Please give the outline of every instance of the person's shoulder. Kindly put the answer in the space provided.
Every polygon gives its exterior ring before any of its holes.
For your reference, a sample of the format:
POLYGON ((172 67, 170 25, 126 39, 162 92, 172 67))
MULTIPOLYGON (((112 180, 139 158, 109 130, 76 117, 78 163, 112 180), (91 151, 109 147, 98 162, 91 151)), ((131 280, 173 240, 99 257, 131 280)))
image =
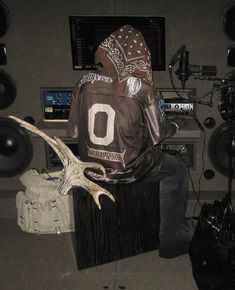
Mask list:
POLYGON ((135 77, 130 77, 127 82, 128 92, 128 93, 133 95, 131 96, 136 100, 144 104, 151 104, 157 97, 158 99, 158 89, 153 86, 147 83, 146 83, 140 79, 135 77))
POLYGON ((86 74, 85 74, 80 78, 75 87, 74 93, 75 95, 79 95, 91 93, 106 95, 112 95, 113 93, 112 85, 113 81, 112 78, 109 77, 98 72, 94 71, 95 72, 90 72, 86 74))
POLYGON ((99 81, 107 83, 111 83, 113 82, 112 78, 104 75, 98 72, 94 71, 95 72, 90 72, 86 74, 81 77, 78 83, 78 86, 81 87, 83 85, 87 83, 93 83, 99 81))
POLYGON ((132 97, 139 96, 137 95, 143 93, 141 92, 146 92, 150 93, 155 91, 155 88, 148 84, 143 81, 139 78, 134 76, 129 76, 126 81, 126 85, 125 94, 132 97))

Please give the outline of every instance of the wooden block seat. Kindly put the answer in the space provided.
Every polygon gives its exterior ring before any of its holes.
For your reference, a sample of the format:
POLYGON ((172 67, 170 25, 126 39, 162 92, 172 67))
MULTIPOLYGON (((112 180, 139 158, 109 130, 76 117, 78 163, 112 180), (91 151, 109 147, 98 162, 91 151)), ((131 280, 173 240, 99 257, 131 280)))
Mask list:
POLYGON ((88 268, 139 254, 157 249, 159 242, 159 223, 160 219, 159 204, 159 184, 157 183, 116 184, 98 183, 102 186, 109 190, 117 201, 114 203, 107 197, 103 195, 100 198, 101 210, 99 210, 90 194, 86 192, 83 188, 73 188, 73 194, 74 217, 75 223, 74 243, 78 270, 88 268))

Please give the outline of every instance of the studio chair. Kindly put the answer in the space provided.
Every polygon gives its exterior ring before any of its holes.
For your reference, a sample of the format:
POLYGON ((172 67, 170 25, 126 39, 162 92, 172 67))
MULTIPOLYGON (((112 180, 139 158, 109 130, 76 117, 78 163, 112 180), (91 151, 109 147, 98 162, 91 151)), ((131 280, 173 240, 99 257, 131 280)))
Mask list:
POLYGON ((159 204, 159 183, 114 184, 98 183, 103 187, 110 191, 113 195, 116 201, 114 204, 107 196, 100 195, 101 210, 99 210, 91 196, 82 188, 74 188, 73 193, 75 226, 74 239, 74 245, 76 256, 78 270, 88 268, 136 255, 157 249, 159 242, 159 223, 160 219, 159 204))

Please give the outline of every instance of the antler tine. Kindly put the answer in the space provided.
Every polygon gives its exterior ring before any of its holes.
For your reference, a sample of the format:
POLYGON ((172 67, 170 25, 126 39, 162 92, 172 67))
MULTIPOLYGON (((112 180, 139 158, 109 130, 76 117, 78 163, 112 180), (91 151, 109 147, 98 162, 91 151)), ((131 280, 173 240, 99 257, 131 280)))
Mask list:
POLYGON ((44 132, 38 129, 38 128, 31 124, 18 118, 14 116, 9 116, 9 118, 13 119, 18 122, 21 126, 35 134, 36 134, 43 138, 54 150, 58 155, 61 160, 63 159, 63 155, 61 151, 59 150, 58 146, 58 142, 44 133, 44 132))
MULTIPOLYGON (((57 143, 60 150, 63 154, 68 156, 68 159, 73 160, 76 162, 79 162, 84 164, 84 162, 81 162, 78 157, 76 157, 70 149, 60 138, 56 137, 54 137, 57 143)), ((100 169, 105 175, 105 170, 103 166, 104 165, 98 164, 100 163, 90 162, 85 162, 86 168, 93 168, 100 169)), ((63 159, 62 162, 63 164, 63 159)))
POLYGON ((98 184, 88 179, 84 176, 83 179, 83 181, 81 185, 86 191, 90 193, 99 209, 101 209, 101 207, 99 199, 100 195, 105 195, 110 198, 113 202, 115 202, 115 198, 114 197, 109 191, 102 187, 98 184))
POLYGON ((70 189, 75 186, 80 186, 87 190, 92 195, 95 202, 99 208, 101 208, 99 200, 99 195, 103 194, 109 197, 114 203, 115 200, 111 193, 97 184, 88 179, 84 174, 84 170, 90 168, 95 168, 100 169, 105 176, 105 170, 103 166, 99 163, 87 162, 83 162, 78 159, 73 153, 70 149, 60 138, 56 137, 52 138, 47 135, 36 127, 14 116, 10 116, 8 117, 19 123, 21 126, 35 134, 36 134, 43 138, 54 150, 58 156, 61 160, 64 167, 64 179, 62 185, 61 183, 60 192, 62 194, 67 194, 70 189))
MULTIPOLYGON (((56 137, 54 137, 55 140, 57 144, 57 146, 62 158, 60 158, 64 166, 63 160, 66 158, 67 159, 75 160, 77 163, 78 158, 76 156, 75 157, 73 153, 67 145, 66 147, 66 145, 60 138, 56 137)), ((59 153, 57 152, 56 152, 57 154, 59 153)))
POLYGON ((49 143, 53 143, 51 144, 55 145, 57 144, 55 140, 47 135, 42 131, 38 129, 38 128, 31 124, 18 118, 14 116, 9 116, 9 118, 13 119, 17 122, 23 127, 28 130, 40 136, 44 139, 49 143))

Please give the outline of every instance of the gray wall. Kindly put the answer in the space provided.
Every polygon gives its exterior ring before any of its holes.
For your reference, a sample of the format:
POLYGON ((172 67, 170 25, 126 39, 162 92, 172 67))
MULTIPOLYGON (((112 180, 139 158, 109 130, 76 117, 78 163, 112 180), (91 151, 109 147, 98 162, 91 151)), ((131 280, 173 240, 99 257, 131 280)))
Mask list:
MULTIPOLYGON (((228 1, 214 1, 192 0, 170 1, 162 0, 158 1, 134 0, 125 1, 95 0, 66 0, 46 0, 42 1, 30 0, 5 0, 10 11, 11 23, 9 30, 0 40, 6 44, 8 65, 1 67, 15 79, 17 86, 17 98, 13 105, 0 113, 3 116, 17 112, 18 116, 33 115, 37 122, 41 117, 39 90, 41 86, 73 86, 79 77, 81 72, 72 70, 71 50, 68 19, 69 15, 121 15, 164 16, 166 24, 166 63, 168 63, 175 52, 182 44, 186 44, 190 54, 190 63, 197 64, 217 65, 218 73, 222 76, 231 69, 226 67, 226 49, 231 42, 223 32, 220 19, 222 11, 228 1)), ((170 87, 168 72, 164 71, 155 73, 155 86, 170 87)), ((203 94, 211 87, 211 83, 193 81, 186 84, 194 86, 203 94)), ((176 85, 178 80, 176 77, 176 85)))
MULTIPOLYGON (((17 97, 14 103, 8 108, 0 112, 0 116, 16 115, 22 118, 28 115, 33 116, 36 122, 40 121, 42 114, 40 100, 40 87, 72 87, 84 72, 72 70, 72 62, 68 19, 70 15, 82 15, 161 16, 165 16, 166 34, 166 64, 168 64, 175 52, 184 43, 190 52, 190 64, 217 65, 218 76, 223 76, 232 69, 226 66, 226 51, 228 46, 235 45, 224 33, 221 23, 221 17, 224 7, 233 1, 195 0, 151 0, 71 0, 46 0, 42 1, 30 0, 5 0, 11 14, 11 22, 8 32, 0 39, 0 43, 5 43, 7 48, 7 65, 1 67, 12 76, 17 86, 17 97)), ((202 122, 207 115, 215 118, 218 125, 223 122, 218 112, 217 108, 219 97, 215 94, 213 107, 198 106, 198 119, 202 122)), ((197 92, 200 97, 213 87, 211 82, 190 79, 187 83, 187 87, 197 88, 197 92)), ((154 72, 155 87, 171 87, 168 71, 154 72)), ((202 141, 198 140, 197 145, 197 170, 192 173, 196 184, 201 172, 202 164, 201 159, 202 149, 202 141)), ((217 173, 215 181, 220 190, 226 189, 226 179, 217 173)), ((205 189, 211 190, 211 182, 203 181, 205 189)), ((206 145, 207 143, 213 130, 206 130, 206 145)), ((206 167, 211 167, 206 153, 205 157, 206 167)), ((0 179, 0 188, 8 181, 0 179)), ((174 76, 176 86, 180 86, 178 79, 174 76)))

